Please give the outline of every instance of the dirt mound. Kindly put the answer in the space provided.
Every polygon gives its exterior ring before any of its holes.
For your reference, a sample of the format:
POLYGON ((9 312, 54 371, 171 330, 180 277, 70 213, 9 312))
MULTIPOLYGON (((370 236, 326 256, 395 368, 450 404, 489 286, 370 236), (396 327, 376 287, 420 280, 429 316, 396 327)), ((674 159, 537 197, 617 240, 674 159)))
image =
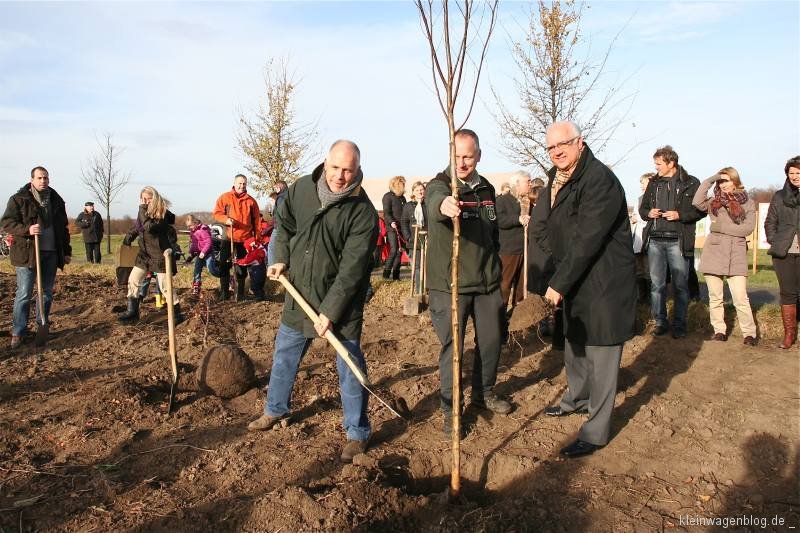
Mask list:
POLYGON ((203 391, 222 398, 233 398, 245 393, 251 388, 255 378, 255 372, 253 362, 242 349, 234 345, 221 345, 210 348, 204 357, 198 372, 198 387, 203 391))
POLYGON ((540 296, 535 294, 531 294, 515 306, 509 325, 509 331, 515 332, 524 330, 535 325, 552 313, 552 306, 540 296))

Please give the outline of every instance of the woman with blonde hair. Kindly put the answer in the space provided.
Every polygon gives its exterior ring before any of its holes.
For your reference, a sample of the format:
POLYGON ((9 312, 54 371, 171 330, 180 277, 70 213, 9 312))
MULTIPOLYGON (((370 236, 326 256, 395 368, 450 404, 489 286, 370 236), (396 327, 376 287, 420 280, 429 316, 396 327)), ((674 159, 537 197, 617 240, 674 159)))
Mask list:
POLYGON ((383 217, 387 230, 387 239, 389 246, 389 255, 384 265, 383 278, 390 279, 398 280, 402 254, 399 246, 400 234, 400 224, 403 208, 406 203, 404 195, 405 191, 405 178, 402 176, 395 176, 389 180, 389 191, 384 195, 382 200, 383 210, 383 217))
POLYGON ((748 272, 747 244, 746 239, 755 229, 755 202, 748 196, 734 167, 725 167, 702 183, 694 195, 693 204, 697 209, 708 213, 711 221, 711 233, 705 240, 698 270, 704 274, 709 293, 709 307, 710 319, 714 332, 713 340, 726 341, 728 337, 724 317, 723 294, 723 278, 726 278, 737 314, 745 345, 753 346, 757 344, 757 332, 746 289, 746 279, 748 272), (713 196, 707 197, 711 186, 715 186, 713 196))
POLYGON ((406 249, 415 255, 413 276, 415 285, 418 287, 420 282, 421 254, 423 240, 423 236, 418 234, 416 248, 412 251, 414 244, 414 227, 417 226, 421 232, 426 230, 426 223, 424 214, 425 210, 425 203, 424 198, 425 194, 426 184, 421 181, 417 181, 411 187, 411 200, 405 204, 402 212, 401 223, 401 233, 406 242, 406 249))
MULTIPOLYGON (((158 284, 162 294, 166 294, 165 278, 166 274, 166 262, 163 252, 171 248, 169 234, 169 230, 175 222, 175 215, 168 209, 170 202, 161 196, 155 188, 147 186, 140 191, 140 203, 136 223, 123 240, 123 244, 130 245, 138 236, 139 248, 134 267, 128 279, 127 310, 119 316, 119 320, 125 323, 133 323, 139 316, 139 288, 148 272, 156 273, 158 284)), ((173 298, 176 323, 182 320, 176 291, 173 289, 173 298)), ((174 260, 171 268, 173 276, 177 272, 174 260)))

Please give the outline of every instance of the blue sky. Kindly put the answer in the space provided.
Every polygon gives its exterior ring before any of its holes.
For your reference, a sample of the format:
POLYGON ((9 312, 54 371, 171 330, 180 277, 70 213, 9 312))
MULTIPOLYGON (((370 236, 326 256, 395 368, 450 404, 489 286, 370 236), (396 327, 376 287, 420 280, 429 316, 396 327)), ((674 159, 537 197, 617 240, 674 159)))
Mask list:
MULTIPOLYGON (((64 196, 74 217, 90 194, 80 185, 81 166, 95 150, 95 138, 108 130, 125 149, 120 164, 134 176, 113 211, 134 214, 140 187, 151 183, 173 201, 175 211, 207 210, 243 165, 235 144, 238 111, 254 109, 263 88, 263 67, 270 57, 288 55, 301 81, 296 105, 300 119, 319 122, 321 145, 346 136, 360 144, 366 177, 431 175, 443 167, 447 158, 446 127, 432 92, 427 52, 412 2, 86 3, 0 3, 0 195, 6 198, 27 181, 31 167, 40 163, 50 168, 53 186, 64 196)), ((638 192, 638 175, 651 169, 653 149, 668 142, 676 148, 686 169, 701 179, 728 165, 738 168, 747 186, 780 185, 786 159, 800 152, 800 10, 798 2, 758 2, 594 2, 585 15, 583 29, 597 52, 628 22, 607 66, 608 80, 631 77, 621 91, 636 94, 634 105, 604 159, 609 162, 635 147, 615 170, 627 189, 630 203, 638 192)), ((512 85, 514 70, 509 43, 520 38, 531 3, 505 2, 470 124, 482 137, 483 159, 479 168, 490 173, 516 170, 516 166, 504 157, 493 115, 492 86, 512 108, 518 100, 512 85)))

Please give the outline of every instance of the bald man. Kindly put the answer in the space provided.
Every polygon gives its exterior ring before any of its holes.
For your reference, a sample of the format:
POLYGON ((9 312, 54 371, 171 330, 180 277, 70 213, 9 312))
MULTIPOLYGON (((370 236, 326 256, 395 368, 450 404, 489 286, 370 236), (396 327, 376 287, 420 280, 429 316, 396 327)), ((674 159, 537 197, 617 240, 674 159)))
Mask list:
MULTIPOLYGON (((276 238, 274 261, 267 269, 267 275, 274 280, 284 273, 308 302, 319 313, 320 321, 314 325, 309 319, 288 293, 276 339, 267 399, 263 415, 249 424, 248 429, 255 431, 268 429, 290 416, 290 399, 298 367, 313 338, 332 330, 341 340, 366 376, 366 365, 360 346, 363 312, 378 232, 378 215, 361 185, 363 178, 358 147, 352 141, 340 140, 332 145, 323 164, 319 165, 312 173, 299 179, 287 190, 285 199, 278 209, 281 229, 276 238)), ((341 461, 348 462, 366 450, 371 428, 367 415, 367 393, 341 358, 336 357, 347 442, 341 454, 341 461)))

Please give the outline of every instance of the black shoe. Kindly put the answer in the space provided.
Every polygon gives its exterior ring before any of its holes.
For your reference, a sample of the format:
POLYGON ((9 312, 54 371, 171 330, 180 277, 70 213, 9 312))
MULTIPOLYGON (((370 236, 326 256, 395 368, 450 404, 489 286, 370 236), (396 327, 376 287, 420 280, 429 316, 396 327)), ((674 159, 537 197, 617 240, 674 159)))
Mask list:
POLYGON ((388 270, 385 269, 383 272, 383 276, 382 274, 383 279, 390 279, 391 277, 391 271, 390 269, 388 270))
POLYGON ((506 415, 512 411, 512 405, 506 400, 493 393, 485 396, 485 398, 477 397, 471 399, 471 403, 472 405, 482 409, 486 409, 497 414, 506 415))
POLYGON ((181 323, 185 320, 184 316, 182 315, 181 308, 180 304, 175 304, 173 307, 173 313, 174 325, 177 325, 181 323))
POLYGON ((715 333, 712 338, 711 340, 715 341, 719 341, 723 342, 727 341, 728 337, 725 333, 715 333))
POLYGON ((118 319, 120 322, 127 323, 133 322, 139 318, 139 301, 138 297, 129 297, 127 301, 127 310, 123 313, 119 315, 118 319))
POLYGON ((751 336, 746 336, 745 338, 744 336, 743 344, 749 346, 756 346, 758 342, 756 338, 751 336))
POLYGON ((566 457, 577 457, 591 454, 601 447, 597 445, 593 444, 577 439, 576 441, 560 450, 560 454, 566 457))
POLYGON ((266 300, 266 296, 265 296, 264 292, 255 292, 252 296, 248 297, 248 300, 259 302, 262 302, 266 300))
POLYGON ((544 409, 544 414, 548 416, 555 417, 559 417, 568 416, 574 414, 587 414, 589 410, 585 409, 580 409, 573 411, 565 411, 559 406, 552 406, 544 409))
POLYGON ((677 339, 684 338, 686 337, 686 333, 684 330, 675 328, 677 329, 673 329, 672 334, 672 338, 677 339))
POLYGON ((400 274, 399 267, 397 270, 393 270, 391 275, 391 279, 394 280, 399 280, 400 278, 400 274))
POLYGON ((669 328, 667 326, 657 325, 653 332, 654 337, 655 336, 662 336, 669 332, 669 328))

